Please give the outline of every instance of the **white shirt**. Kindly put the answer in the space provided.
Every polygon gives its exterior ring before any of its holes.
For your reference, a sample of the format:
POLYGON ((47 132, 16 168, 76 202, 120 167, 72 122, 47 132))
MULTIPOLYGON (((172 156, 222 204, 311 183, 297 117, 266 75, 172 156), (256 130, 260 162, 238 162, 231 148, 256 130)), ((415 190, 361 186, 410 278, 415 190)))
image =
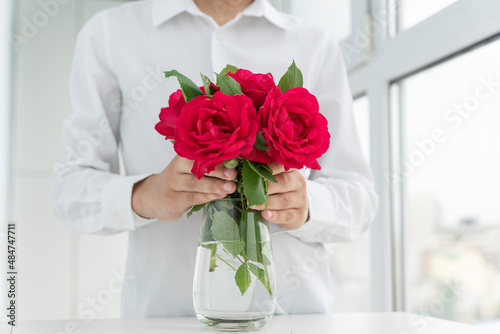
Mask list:
POLYGON ((201 85, 200 71, 207 75, 218 72, 228 64, 262 73, 271 72, 277 81, 294 60, 304 75, 304 86, 318 97, 321 112, 327 117, 331 136, 331 148, 319 161, 323 169, 310 172, 307 188, 311 219, 300 229, 288 232, 272 224, 277 291, 277 313, 315 313, 328 312, 332 301, 329 262, 323 251, 323 243, 353 240, 363 232, 374 218, 377 202, 370 170, 363 158, 352 112, 352 101, 340 48, 330 35, 295 18, 278 12, 265 0, 257 0, 230 22, 220 28, 212 18, 201 12, 191 0, 147 0, 128 4, 99 13, 88 22, 78 36, 71 82, 71 94, 74 112, 64 123, 63 157, 55 172, 52 199, 55 213, 70 228, 81 233, 109 234, 127 232, 130 238, 126 274, 133 278, 124 288, 122 302, 122 317, 186 316, 194 314, 192 302, 192 282, 201 217, 200 213, 171 222, 141 219, 131 208, 131 192, 134 184, 152 174, 161 172, 175 155, 172 145, 154 130, 161 107, 167 106, 169 95, 180 87, 174 78, 164 79, 162 71, 176 69, 201 85), (119 154, 123 160, 125 175, 119 175, 119 154))

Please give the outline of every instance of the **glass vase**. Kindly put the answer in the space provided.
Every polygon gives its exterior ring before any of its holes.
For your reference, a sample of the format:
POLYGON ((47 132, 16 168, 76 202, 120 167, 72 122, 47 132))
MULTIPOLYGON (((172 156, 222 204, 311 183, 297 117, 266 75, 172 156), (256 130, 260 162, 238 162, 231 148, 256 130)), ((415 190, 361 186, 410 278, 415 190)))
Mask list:
POLYGON ((269 223, 262 218, 259 212, 245 207, 240 199, 222 199, 208 203, 203 209, 203 222, 198 247, 193 289, 194 308, 197 318, 205 325, 213 329, 224 331, 252 331, 260 328, 270 321, 273 315, 275 306, 275 281, 272 251, 269 229, 269 223))

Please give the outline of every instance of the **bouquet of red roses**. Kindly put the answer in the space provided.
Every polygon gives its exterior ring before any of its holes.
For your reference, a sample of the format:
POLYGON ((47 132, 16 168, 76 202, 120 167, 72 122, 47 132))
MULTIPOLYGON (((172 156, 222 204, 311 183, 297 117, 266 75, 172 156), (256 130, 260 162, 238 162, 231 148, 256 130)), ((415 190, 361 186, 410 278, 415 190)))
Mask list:
POLYGON ((267 204, 267 181, 276 182, 266 163, 277 162, 285 166, 287 170, 291 168, 299 169, 303 168, 320 169, 317 159, 328 150, 330 138, 326 118, 320 113, 317 99, 303 85, 302 73, 293 62, 286 73, 276 85, 271 74, 254 73, 228 65, 220 74, 216 74, 217 80, 215 84, 202 74, 203 87, 199 87, 192 81, 175 70, 164 73, 167 77, 176 76, 182 88, 170 95, 168 107, 162 108, 156 130, 167 139, 173 140, 176 153, 180 156, 195 162, 192 171, 200 180, 204 174, 212 172, 218 164, 222 163, 229 168, 237 168, 239 173, 237 181, 239 194, 249 206, 267 204))
MULTIPOLYGON (((220 73, 216 75, 216 83, 212 83, 209 78, 201 74, 203 86, 199 87, 187 77, 174 70, 165 73, 166 77, 177 77, 181 88, 172 94, 169 99, 169 106, 161 110, 156 130, 167 139, 173 140, 175 152, 182 157, 194 161, 192 173, 200 179, 222 162, 227 168, 237 168, 237 190, 228 197, 241 199, 241 212, 248 212, 253 205, 268 205, 268 182, 277 182, 267 164, 273 161, 282 164, 286 170, 293 168, 299 169, 303 168, 320 169, 317 159, 328 150, 330 139, 326 118, 320 113, 317 99, 303 85, 302 73, 293 62, 276 86, 271 73, 263 74, 255 73, 229 65, 220 73)), ((245 252, 245 246, 249 241, 234 234, 237 239, 228 241, 228 235, 224 235, 225 249, 235 257, 243 256, 242 263, 255 260, 247 257, 250 252, 245 252)), ((214 211, 214 224, 221 220, 237 229, 240 224, 223 218, 214 211)), ((188 216, 208 205, 212 210, 222 210, 208 203, 193 207, 188 216)), ((237 274, 236 281, 243 295, 248 286, 246 282, 238 281, 237 274)), ((256 274, 272 295, 268 280, 261 274, 256 274)), ((255 258, 256 263, 265 264, 265 252, 255 258)), ((213 239, 218 240, 218 233, 213 233, 213 239)), ((211 270, 215 270, 215 261, 210 266, 211 270)), ((252 271, 252 267, 247 266, 242 269, 252 271)))

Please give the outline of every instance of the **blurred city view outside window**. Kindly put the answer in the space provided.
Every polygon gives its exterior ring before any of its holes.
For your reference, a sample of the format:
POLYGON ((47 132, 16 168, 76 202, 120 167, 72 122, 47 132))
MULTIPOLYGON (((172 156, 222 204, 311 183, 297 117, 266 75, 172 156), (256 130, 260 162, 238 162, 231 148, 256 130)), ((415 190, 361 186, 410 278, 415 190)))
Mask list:
POLYGON ((500 191, 500 40, 496 40, 396 83, 399 100, 392 108, 398 112, 401 130, 401 155, 397 162, 400 169, 396 178, 401 181, 404 235, 405 291, 407 311, 468 323, 500 322, 500 211, 499 207, 500 191))

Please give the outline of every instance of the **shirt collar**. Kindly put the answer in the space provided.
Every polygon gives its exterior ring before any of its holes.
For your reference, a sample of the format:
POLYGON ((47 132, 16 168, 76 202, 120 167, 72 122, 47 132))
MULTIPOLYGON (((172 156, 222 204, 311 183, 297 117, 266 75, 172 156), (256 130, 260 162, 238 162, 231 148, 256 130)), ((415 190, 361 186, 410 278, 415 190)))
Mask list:
MULTIPOLYGON (((153 0, 152 11, 153 25, 158 26, 183 12, 188 12, 194 15, 204 15, 192 0, 153 0)), ((268 21, 281 28, 287 29, 288 27, 285 17, 266 0, 253 0, 255 1, 240 14, 244 16, 265 17, 268 21)))

